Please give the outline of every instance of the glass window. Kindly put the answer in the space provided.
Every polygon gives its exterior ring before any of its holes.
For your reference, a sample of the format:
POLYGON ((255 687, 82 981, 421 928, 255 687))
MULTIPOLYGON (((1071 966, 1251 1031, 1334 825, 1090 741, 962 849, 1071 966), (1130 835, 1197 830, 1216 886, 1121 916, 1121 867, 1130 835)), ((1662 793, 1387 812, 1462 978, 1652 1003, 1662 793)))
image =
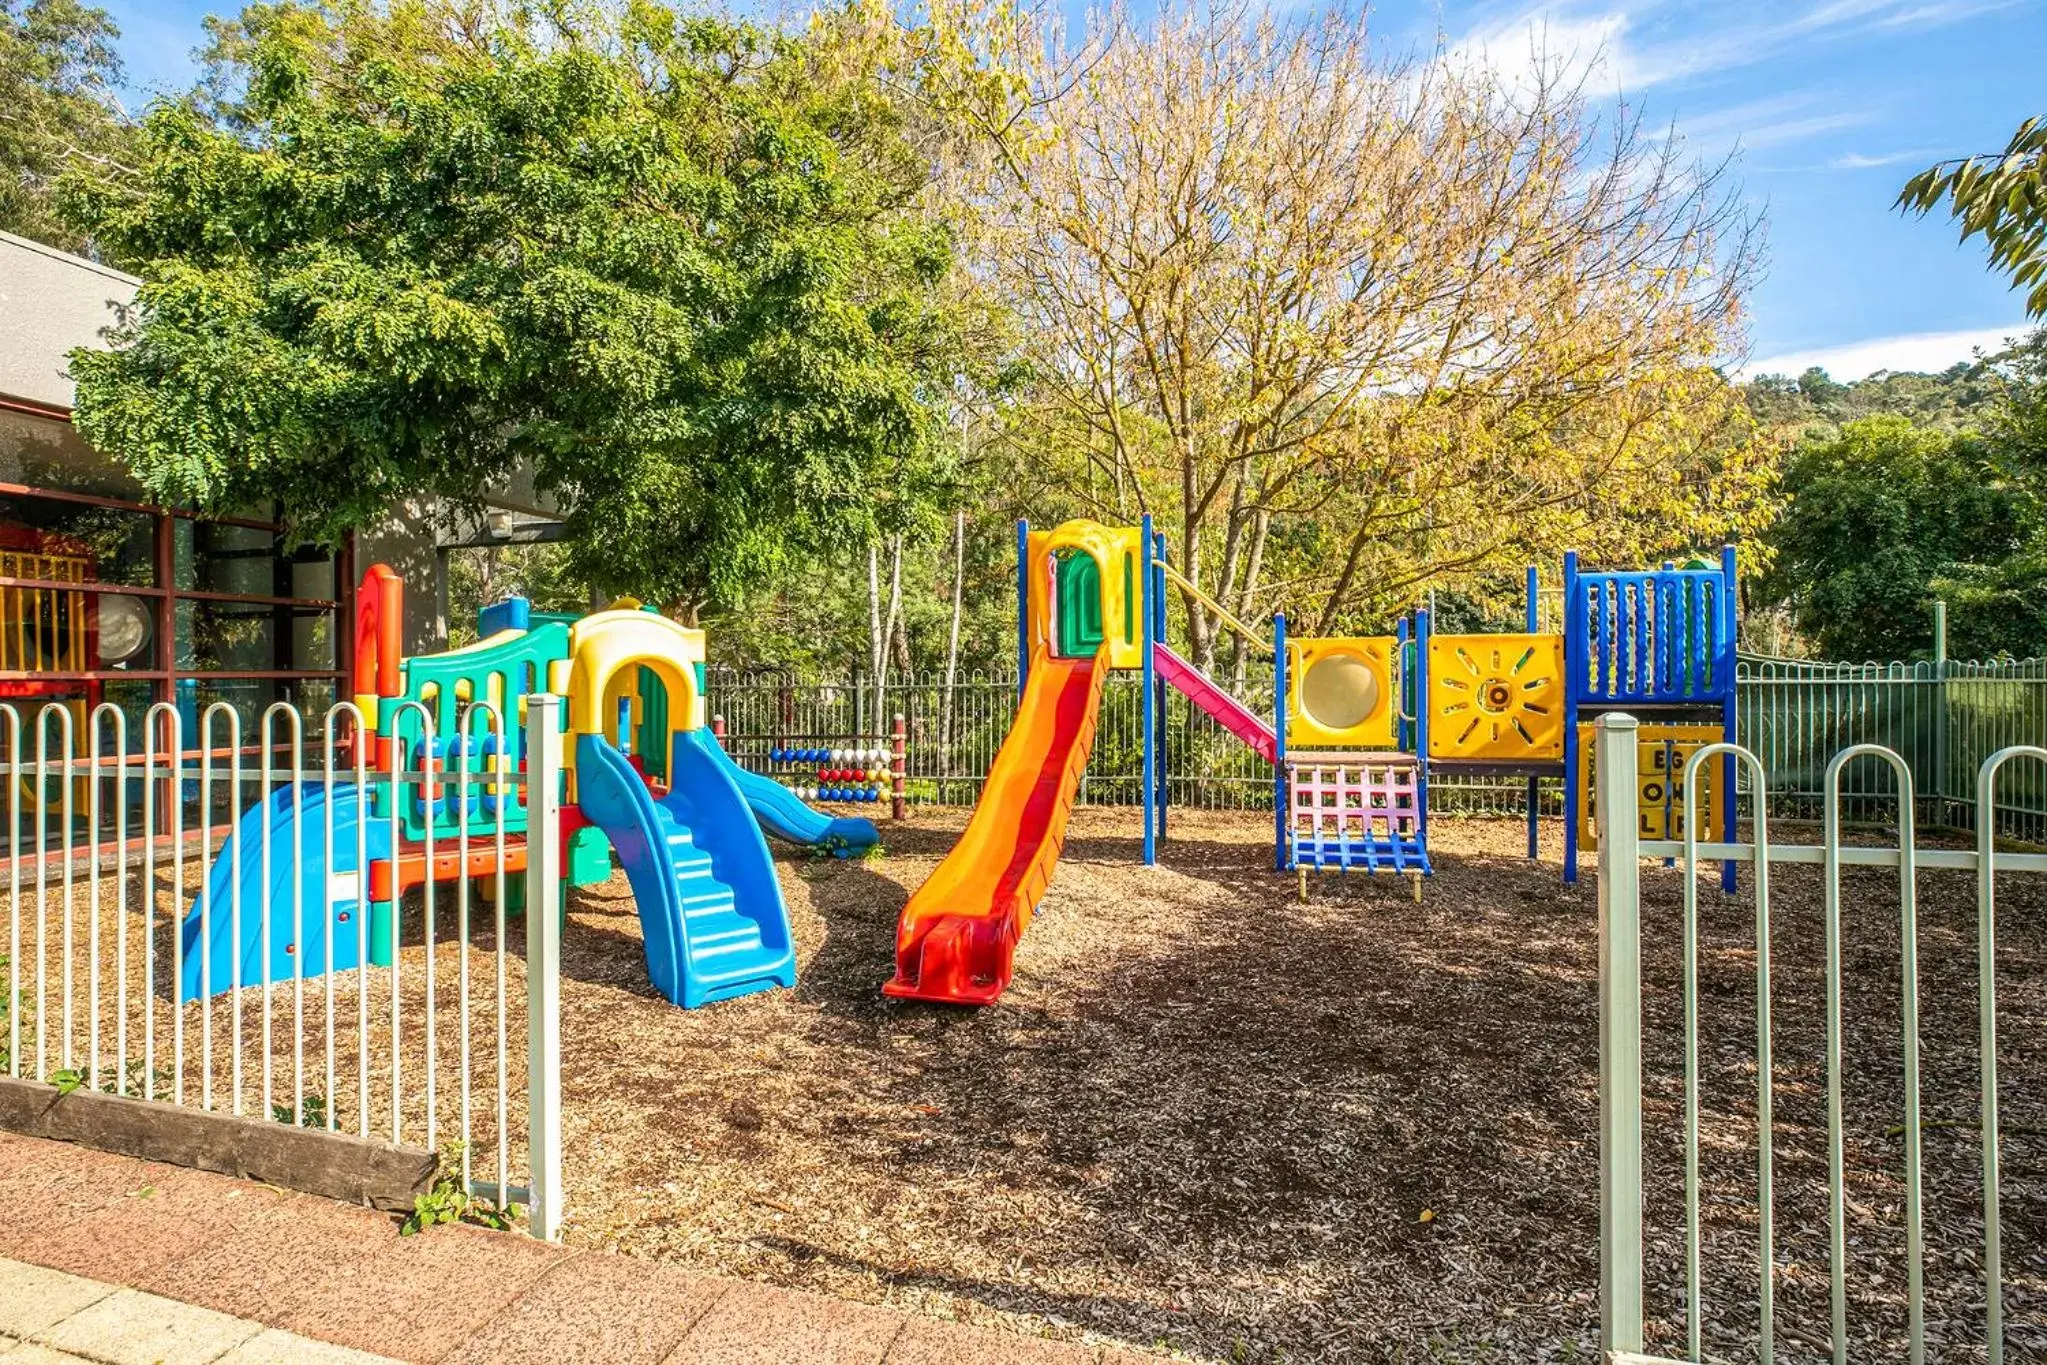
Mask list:
POLYGON ((22 573, 20 562, 0 576, 54 578, 70 581, 84 580, 140 586, 154 586, 154 516, 148 513, 0 493, 0 550, 19 555, 41 552, 59 561, 50 573, 22 573))
POLYGON ((0 481, 62 489, 136 501, 143 500, 140 487, 128 472, 87 445, 68 421, 0 408, 0 481))

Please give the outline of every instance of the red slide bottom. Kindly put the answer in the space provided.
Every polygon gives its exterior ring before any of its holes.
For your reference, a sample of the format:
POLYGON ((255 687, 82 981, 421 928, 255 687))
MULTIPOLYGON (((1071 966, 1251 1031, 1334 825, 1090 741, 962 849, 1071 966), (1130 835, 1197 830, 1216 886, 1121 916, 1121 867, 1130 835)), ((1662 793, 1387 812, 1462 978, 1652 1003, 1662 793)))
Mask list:
POLYGON ((1055 870, 1072 805, 1091 749, 1107 665, 1105 652, 1088 659, 1062 659, 1040 653, 1033 658, 1018 712, 988 775, 981 800, 958 844, 903 908, 898 927, 896 975, 881 988, 891 997, 969 1005, 993 1004, 1010 983, 1015 948, 1055 870))

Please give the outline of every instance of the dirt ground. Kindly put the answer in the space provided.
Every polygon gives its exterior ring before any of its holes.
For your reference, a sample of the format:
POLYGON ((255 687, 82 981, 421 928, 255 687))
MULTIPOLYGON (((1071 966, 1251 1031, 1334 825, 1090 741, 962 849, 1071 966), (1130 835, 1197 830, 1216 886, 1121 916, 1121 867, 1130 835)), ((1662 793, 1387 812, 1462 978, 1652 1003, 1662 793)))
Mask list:
MULTIPOLYGON (((884 1000, 897 910, 955 839, 966 812, 933 812, 884 830, 888 856, 875 861, 781 860, 800 956, 800 986, 688 1013, 664 1004, 647 983, 637 920, 623 878, 576 894, 564 952, 569 1241, 1045 1335, 1117 1341, 1214 1361, 1593 1360, 1598 1284, 1597 1012, 1594 882, 1561 887, 1555 860, 1529 865, 1516 823, 1442 820, 1431 831, 1438 872, 1416 906, 1404 882, 1323 879, 1306 905, 1272 868, 1269 821, 1177 812, 1159 868, 1138 865, 1135 812, 1082 810, 1003 1002, 976 1012, 884 1000)), ((1982 1359, 1980 1164, 1976 1148, 1974 879, 1925 871, 1920 890, 1928 1301, 1935 1360, 1982 1359)), ((1904 1357, 1896 877, 1851 870, 1846 881, 1849 1233, 1857 1358, 1904 1357)), ((1784 1359, 1819 1358, 1828 1334, 1822 946, 1819 870, 1783 867, 1773 894, 1779 1345, 1784 1359)), ((1708 1351, 1736 1358, 1755 1320, 1754 903, 1702 894, 1705 1306, 1708 1351)), ((2008 1359, 2047 1359, 2047 918, 2047 879, 2008 877, 2000 909, 2008 1359)), ((1679 884, 1674 871, 1645 872, 1651 1348, 1681 1347, 1682 1271, 1679 884)))

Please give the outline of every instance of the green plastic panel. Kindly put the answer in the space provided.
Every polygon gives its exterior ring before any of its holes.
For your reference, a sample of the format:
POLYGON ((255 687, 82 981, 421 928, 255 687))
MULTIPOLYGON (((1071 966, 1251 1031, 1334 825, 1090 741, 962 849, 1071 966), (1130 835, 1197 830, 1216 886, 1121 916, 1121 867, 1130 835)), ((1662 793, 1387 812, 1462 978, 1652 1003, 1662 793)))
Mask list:
MULTIPOLYGON (((498 697, 514 769, 524 761, 524 733, 519 703, 527 694, 546 690, 550 665, 569 656, 569 626, 550 621, 500 645, 418 657, 405 662, 405 696, 382 702, 380 730, 395 737, 406 772, 420 771, 415 753, 423 729, 419 712, 404 702, 423 702, 432 715, 434 734, 451 755, 459 717, 467 703, 498 697)), ((432 828, 436 838, 456 835, 462 827, 453 756, 442 769, 445 784, 432 828)), ((426 836, 425 804, 416 784, 408 783, 400 814, 404 837, 417 840, 426 836)), ((496 829, 496 812, 481 783, 474 786, 467 819, 471 835, 487 835, 496 829)), ((489 774, 496 760, 481 745, 490 728, 480 718, 469 723, 476 744, 461 764, 474 774, 489 774)), ((526 829, 524 801, 515 801, 506 808, 505 825, 512 832, 526 829)), ((389 818, 386 795, 377 812, 389 818)))
POLYGON ((635 753, 649 776, 666 781, 670 759, 669 748, 669 709, 666 688, 651 669, 641 668, 638 673, 638 688, 641 701, 641 720, 634 739, 635 753))
POLYGON ((1102 588, 1100 568, 1092 555, 1078 551, 1060 552, 1058 559, 1056 596, 1057 624, 1056 650, 1061 657, 1078 658, 1092 657, 1101 647, 1106 636, 1102 613, 1102 588))

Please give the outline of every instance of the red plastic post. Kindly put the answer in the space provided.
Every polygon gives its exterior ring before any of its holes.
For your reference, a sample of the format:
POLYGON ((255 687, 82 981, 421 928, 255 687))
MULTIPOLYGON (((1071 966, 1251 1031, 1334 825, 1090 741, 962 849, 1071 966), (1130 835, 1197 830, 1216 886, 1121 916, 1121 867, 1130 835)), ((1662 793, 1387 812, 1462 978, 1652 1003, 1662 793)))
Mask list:
POLYGON ((402 693, 402 650, 403 582, 387 565, 373 564, 366 571, 357 595, 353 684, 356 694, 395 697, 402 693))

